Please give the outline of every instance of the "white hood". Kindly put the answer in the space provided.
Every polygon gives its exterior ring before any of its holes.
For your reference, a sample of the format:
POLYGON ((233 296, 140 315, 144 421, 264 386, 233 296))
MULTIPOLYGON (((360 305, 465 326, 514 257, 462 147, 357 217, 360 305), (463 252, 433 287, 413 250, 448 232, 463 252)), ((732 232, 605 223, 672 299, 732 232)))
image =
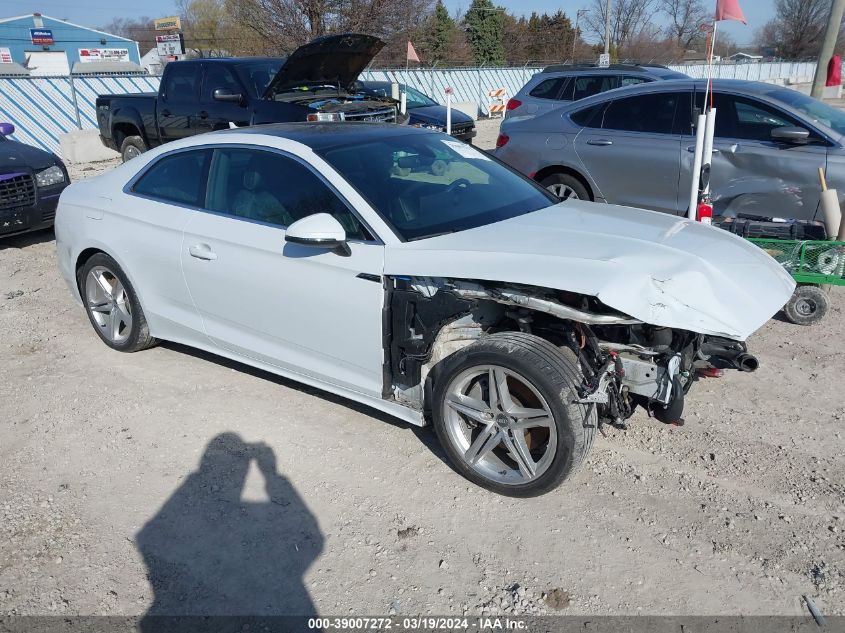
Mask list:
POLYGON ((501 222, 452 234, 387 247, 385 274, 475 279, 532 285, 594 296, 610 307, 650 324, 745 340, 783 306, 794 291, 795 283, 782 266, 754 245, 723 230, 678 217, 639 209, 579 201, 568 201, 549 208, 501 222))

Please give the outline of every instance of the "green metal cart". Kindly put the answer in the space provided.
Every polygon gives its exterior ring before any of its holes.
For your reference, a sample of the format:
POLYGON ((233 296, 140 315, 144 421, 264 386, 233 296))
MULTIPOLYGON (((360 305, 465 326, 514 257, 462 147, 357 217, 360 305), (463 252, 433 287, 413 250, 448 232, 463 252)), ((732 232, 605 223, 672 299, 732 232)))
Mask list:
POLYGON ((793 277, 798 285, 791 298, 784 307, 784 313, 790 322, 802 325, 810 325, 822 320, 829 308, 829 296, 827 286, 845 286, 845 242, 806 240, 783 240, 756 238, 746 238, 763 250, 784 266, 793 277))

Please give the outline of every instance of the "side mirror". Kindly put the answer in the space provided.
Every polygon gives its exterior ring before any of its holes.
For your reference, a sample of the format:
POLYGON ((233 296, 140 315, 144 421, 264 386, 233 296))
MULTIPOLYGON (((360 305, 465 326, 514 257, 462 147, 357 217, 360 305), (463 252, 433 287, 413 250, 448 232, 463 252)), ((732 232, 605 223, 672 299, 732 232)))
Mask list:
POLYGON ((212 94, 214 100, 224 102, 235 102, 240 103, 242 100, 242 95, 239 93, 234 93, 230 90, 225 88, 215 88, 212 94))
POLYGON ((0 135, 7 136, 13 134, 15 130, 15 128, 13 124, 6 122, 0 124, 0 135))
POLYGON ((335 249, 340 248, 345 254, 349 254, 349 248, 346 242, 346 234, 344 229, 337 219, 327 213, 318 213, 298 220, 289 226, 286 231, 285 238, 286 242, 306 246, 324 249, 335 249))
POLYGON ((774 128, 771 132, 771 136, 772 140, 782 142, 797 144, 805 143, 809 140, 810 133, 808 130, 800 127, 785 126, 774 128))

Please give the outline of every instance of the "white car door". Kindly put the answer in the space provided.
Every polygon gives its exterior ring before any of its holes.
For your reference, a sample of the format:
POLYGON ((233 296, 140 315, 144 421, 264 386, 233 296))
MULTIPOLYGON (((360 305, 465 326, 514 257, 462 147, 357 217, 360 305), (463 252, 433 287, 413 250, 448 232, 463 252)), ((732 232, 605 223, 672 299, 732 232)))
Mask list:
POLYGON ((385 249, 323 178, 299 160, 281 152, 240 146, 215 149, 205 206, 208 211, 195 214, 185 229, 182 250, 183 273, 207 334, 219 347, 307 376, 379 397, 382 390, 382 307, 384 295, 381 279, 385 249), (298 219, 319 212, 331 213, 346 229, 350 251, 348 255, 328 249, 285 243, 285 227, 298 219))

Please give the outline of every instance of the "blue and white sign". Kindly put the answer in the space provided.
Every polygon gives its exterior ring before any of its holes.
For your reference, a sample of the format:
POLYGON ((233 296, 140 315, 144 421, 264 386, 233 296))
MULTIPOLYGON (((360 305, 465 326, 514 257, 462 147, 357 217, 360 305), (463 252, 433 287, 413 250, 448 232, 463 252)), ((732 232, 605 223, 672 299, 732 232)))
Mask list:
POLYGON ((55 43, 51 29, 38 29, 34 28, 30 30, 32 44, 49 45, 55 43))

